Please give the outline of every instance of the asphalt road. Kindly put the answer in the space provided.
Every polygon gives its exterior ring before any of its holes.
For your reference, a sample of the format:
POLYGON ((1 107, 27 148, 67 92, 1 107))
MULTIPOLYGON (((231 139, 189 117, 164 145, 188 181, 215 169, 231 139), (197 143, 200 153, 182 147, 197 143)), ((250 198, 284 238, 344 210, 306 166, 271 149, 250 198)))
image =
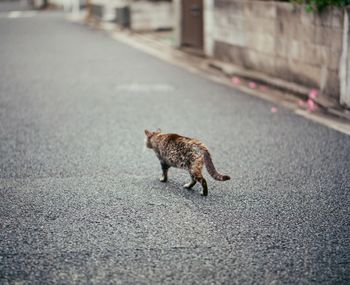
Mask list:
POLYGON ((243 94, 168 64, 112 39, 102 32, 80 25, 67 22, 61 13, 43 12, 33 17, 0 18, 0 284, 350 284, 350 137, 297 116, 278 105, 278 113, 270 113, 272 104, 243 94), (159 127, 166 132, 174 132, 201 139, 211 150, 214 163, 220 172, 231 175, 232 181, 214 182, 205 171, 209 186, 209 197, 201 197, 199 184, 191 192, 181 187, 189 178, 185 172, 171 169, 167 185, 157 181, 161 173, 155 154, 144 148, 144 128, 155 129, 159 127))

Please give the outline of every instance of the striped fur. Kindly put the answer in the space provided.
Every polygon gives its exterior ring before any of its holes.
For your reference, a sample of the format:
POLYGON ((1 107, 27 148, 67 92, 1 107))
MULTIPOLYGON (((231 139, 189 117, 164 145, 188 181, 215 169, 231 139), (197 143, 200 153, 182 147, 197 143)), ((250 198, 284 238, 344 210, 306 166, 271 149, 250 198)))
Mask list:
POLYGON ((217 172, 213 163, 209 152, 208 151, 204 151, 204 162, 208 172, 215 180, 222 181, 230 180, 230 177, 226 175, 221 175, 221 174, 217 172))
POLYGON ((208 196, 208 190, 206 181, 202 174, 203 165, 205 165, 209 174, 215 179, 219 181, 225 181, 230 179, 230 177, 226 175, 222 175, 216 171, 207 147, 201 141, 191 138, 185 137, 175 134, 169 134, 161 133, 160 130, 153 132, 145 130, 146 138, 146 146, 154 150, 160 162, 163 174, 159 181, 166 182, 168 177, 168 171, 170 167, 182 168, 188 170, 192 181, 184 185, 185 188, 191 189, 197 182, 201 183, 203 190, 202 196, 208 196))

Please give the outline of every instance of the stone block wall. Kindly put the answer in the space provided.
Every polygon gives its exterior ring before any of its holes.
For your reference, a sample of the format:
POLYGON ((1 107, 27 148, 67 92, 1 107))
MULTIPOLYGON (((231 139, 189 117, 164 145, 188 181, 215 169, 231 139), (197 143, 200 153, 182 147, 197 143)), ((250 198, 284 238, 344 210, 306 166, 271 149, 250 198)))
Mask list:
POLYGON ((350 6, 345 9, 344 19, 344 23, 343 44, 343 48, 340 67, 340 73, 339 71, 340 77, 341 91, 340 102, 343 106, 350 109, 350 6))
POLYGON ((174 16, 172 3, 168 1, 161 1, 139 0, 91 0, 92 14, 96 19, 107 21, 118 21, 117 17, 116 8, 130 7, 130 28, 136 31, 148 31, 160 29, 172 29, 174 26, 174 16))
POLYGON ((228 0, 214 0, 212 7, 212 25, 210 35, 206 33, 205 38, 211 38, 213 48, 212 52, 213 56, 221 60, 228 61, 245 68, 263 72, 272 76, 301 84, 305 86, 318 88, 329 96, 339 99, 340 89, 339 69, 343 44, 343 32, 344 10, 334 8, 326 10, 323 14, 313 13, 306 13, 304 7, 284 2, 266 1, 228 0))
MULTIPOLYGON (((123 7, 129 5, 131 2, 131 0, 91 0, 92 16, 98 19, 98 20, 109 21, 113 21, 116 17, 116 11, 115 13, 116 8, 123 7)), ((81 1, 83 0, 78 0, 81 1)))
POLYGON ((132 2, 130 6, 131 22, 131 29, 140 31, 147 30, 168 29, 172 29, 174 26, 174 19, 173 6, 171 2, 153 2, 144 0, 146 1, 140 1, 132 2))

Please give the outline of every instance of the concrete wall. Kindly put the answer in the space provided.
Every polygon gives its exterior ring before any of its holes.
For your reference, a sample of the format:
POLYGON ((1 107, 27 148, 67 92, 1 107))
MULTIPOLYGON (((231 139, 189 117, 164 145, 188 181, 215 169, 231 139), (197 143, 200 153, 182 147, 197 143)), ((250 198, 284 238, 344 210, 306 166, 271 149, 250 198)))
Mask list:
POLYGON ((350 108, 350 7, 345 10, 344 21, 343 45, 343 47, 340 68, 341 87, 340 98, 340 103, 344 106, 348 108, 350 108))
POLYGON ((181 0, 173 0, 173 10, 174 16, 173 20, 174 32, 174 42, 175 46, 180 47, 181 45, 181 26, 182 22, 181 7, 181 0))
POLYGON ((91 0, 91 4, 95 7, 92 12, 95 17, 105 21, 112 21, 115 19, 116 15, 116 8, 118 8, 123 7, 128 5, 133 1, 129 0, 91 0))
POLYGON ((317 87, 329 96, 339 99, 340 90, 339 69, 342 50, 344 10, 338 9, 330 9, 321 14, 313 13, 306 13, 304 7, 282 2, 267 1, 215 0, 212 8, 213 20, 212 31, 206 30, 205 37, 211 39, 213 48, 213 56, 224 61, 228 61, 245 68, 260 71, 275 77, 294 82, 311 87, 317 87))
MULTIPOLYGON (((49 0, 49 3, 52 4, 56 5, 58 7, 64 8, 65 11, 71 11, 79 9, 86 6, 86 0, 49 0)), ((40 0, 40 2, 43 2, 43 0, 40 0)), ((38 0, 34 0, 36 1, 38 0)))
POLYGON ((213 10, 214 12, 214 0, 203 0, 204 12, 203 16, 204 26, 204 51, 207 56, 213 56, 214 54, 214 46, 215 32, 217 28, 215 26, 215 20, 213 10))
MULTIPOLYGON (((93 16, 101 20, 108 21, 112 21, 116 19, 116 8, 121 8, 127 6, 130 8, 130 29, 137 31, 142 31, 162 29, 172 29, 174 26, 174 19, 173 6, 171 2, 155 2, 144 0, 140 0, 136 1, 132 0, 91 0, 93 16)), ((64 1, 62 0, 56 0, 59 1, 64 1)), ((72 0, 64 0, 68 1, 72 0)))
POLYGON ((131 25, 131 30, 147 30, 168 29, 172 29, 174 26, 174 17, 173 6, 171 2, 151 2, 146 0, 144 1, 138 1, 134 2, 130 5, 131 25))

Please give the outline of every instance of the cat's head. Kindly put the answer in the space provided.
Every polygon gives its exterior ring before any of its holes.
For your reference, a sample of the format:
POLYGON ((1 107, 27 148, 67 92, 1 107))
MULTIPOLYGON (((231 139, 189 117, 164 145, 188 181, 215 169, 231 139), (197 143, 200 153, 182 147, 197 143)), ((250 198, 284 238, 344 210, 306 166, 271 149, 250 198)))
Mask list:
POLYGON ((154 137, 162 131, 159 129, 158 129, 154 132, 150 131, 146 129, 144 131, 146 136, 146 140, 145 141, 146 147, 151 148, 151 150, 154 146, 154 137))

